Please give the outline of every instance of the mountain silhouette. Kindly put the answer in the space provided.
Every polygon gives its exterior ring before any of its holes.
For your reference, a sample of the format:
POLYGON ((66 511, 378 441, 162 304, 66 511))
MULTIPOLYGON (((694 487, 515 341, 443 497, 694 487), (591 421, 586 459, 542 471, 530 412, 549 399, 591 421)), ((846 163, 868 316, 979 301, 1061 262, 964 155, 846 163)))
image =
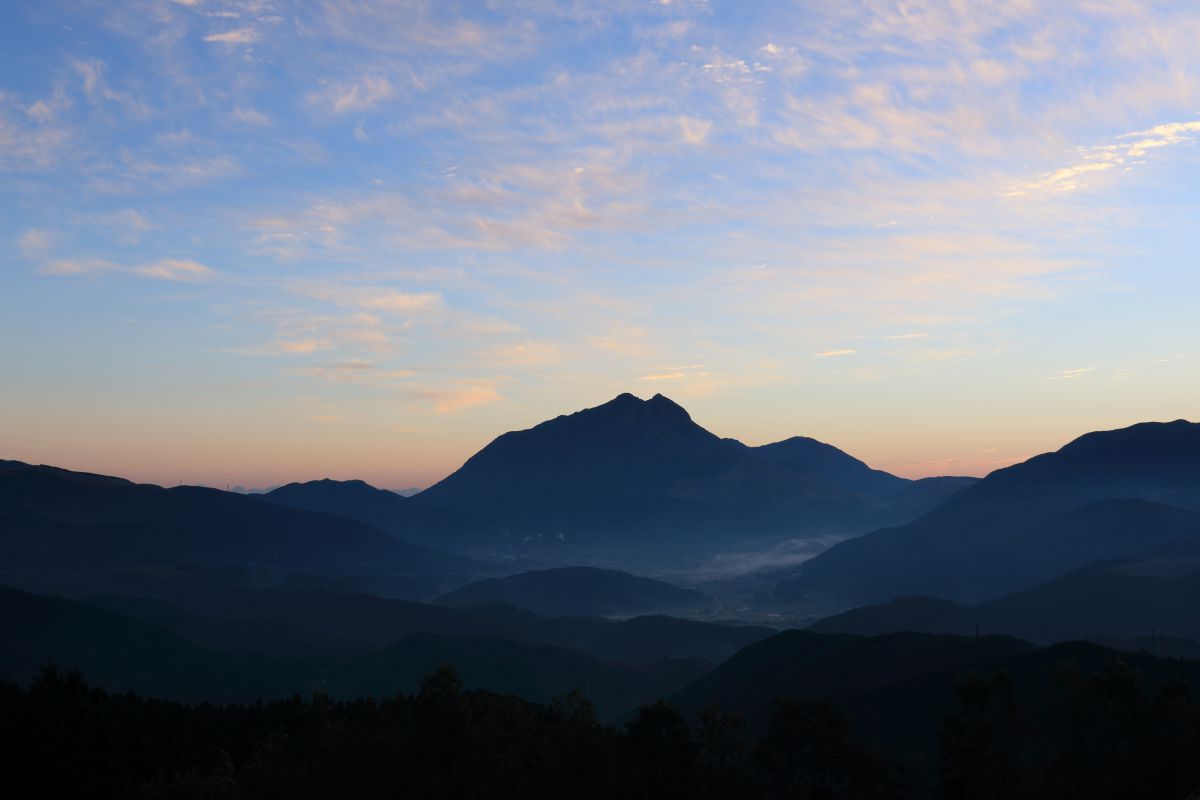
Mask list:
POLYGON ((636 576, 620 571, 587 567, 567 567, 527 572, 503 578, 489 578, 461 587, 434 600, 439 605, 465 607, 501 602, 545 616, 630 616, 644 613, 694 611, 708 608, 714 601, 700 591, 683 589, 661 581, 636 576))
POLYGON ((906 525, 882 530, 838 544, 800 567, 797 575, 781 582, 775 594, 781 601, 825 592, 841 606, 885 602, 899 596, 925 595, 966 602, 993 598, 1032 586, 1095 560, 1149 556, 1167 543, 1200 539, 1197 517, 1188 510, 1200 508, 1200 425, 1180 420, 1172 423, 1142 423, 1125 429, 1087 434, 1057 451, 993 473, 934 510, 906 525))
POLYGON ((421 502, 468 510, 479 507, 490 512, 514 508, 525 511, 533 492, 539 506, 572 512, 581 505, 603 509, 648 503, 664 496, 680 476, 712 476, 723 472, 744 456, 744 445, 718 437, 697 425, 683 408, 660 394, 646 401, 624 393, 604 404, 542 423, 528 430, 503 434, 471 458, 459 470, 416 496, 421 502))
POLYGON ((1177 552, 1169 550, 1153 558, 1095 562, 1034 587, 982 603, 967 605, 932 598, 906 597, 885 604, 865 606, 818 621, 809 628, 814 631, 874 635, 902 631, 967 634, 976 629, 1023 638, 1041 644, 1088 638, 1115 646, 1157 650, 1159 637, 1167 647, 1178 647, 1181 640, 1200 643, 1200 620, 1194 610, 1200 606, 1200 546, 1177 552))
POLYGON ((407 504, 406 498, 394 492, 376 488, 360 480, 339 481, 328 479, 322 479, 301 483, 290 483, 263 494, 262 498, 279 505, 302 510, 323 512, 361 521, 386 518, 401 511, 407 504))
POLYGON ((364 523, 328 514, 286 508, 243 495, 193 486, 169 488, 133 483, 123 479, 40 466, 10 466, 0 471, 0 580, 33 588, 70 583, 76 571, 93 576, 101 570, 146 570, 187 564, 209 568, 236 568, 274 576, 315 575, 347 579, 359 575, 377 591, 410 597, 427 596, 448 579, 474 571, 465 560, 407 544, 364 523))
POLYGON ((910 481, 875 470, 831 446, 803 437, 755 448, 717 436, 695 423, 685 409, 661 394, 645 400, 625 393, 606 403, 498 437, 448 477, 409 499, 355 482, 316 481, 286 486, 263 497, 285 506, 340 514, 365 522, 414 543, 490 558, 508 558, 515 552, 571 553, 573 548, 629 555, 653 553, 666 549, 695 555, 728 545, 738 546, 766 538, 848 535, 915 518, 973 482, 970 478, 910 481))
POLYGON ((307 655, 264 655, 262 651, 232 650, 226 641, 201 646, 161 626, 91 604, 0 587, 0 674, 28 680, 46 663, 83 670, 96 684, 117 692, 130 691, 192 702, 230 702, 289 696, 317 685, 336 697, 392 696, 399 691, 416 691, 423 677, 443 664, 455 667, 468 686, 545 702, 576 689, 584 690, 604 720, 612 719, 637 705, 675 692, 712 668, 711 662, 699 657, 619 663, 611 654, 593 655, 563 646, 530 644, 490 637, 427 632, 413 634, 353 659, 315 651, 307 655))
POLYGON ((819 476, 845 490, 874 495, 891 496, 901 493, 910 487, 913 482, 880 470, 872 469, 868 465, 833 446, 808 437, 796 436, 785 440, 753 448, 754 454, 797 473, 819 476))
POLYGON ((718 664, 745 645, 774 633, 770 627, 718 624, 651 615, 616 621, 595 617, 545 617, 501 603, 461 608, 420 603, 327 586, 324 582, 279 581, 265 585, 256 573, 175 568, 150 570, 104 571, 97 576, 68 573, 63 584, 44 590, 79 599, 158 625, 203 647, 276 656, 328 653, 341 657, 358 657, 418 632, 503 639, 538 646, 565 647, 627 664, 696 657, 718 664))

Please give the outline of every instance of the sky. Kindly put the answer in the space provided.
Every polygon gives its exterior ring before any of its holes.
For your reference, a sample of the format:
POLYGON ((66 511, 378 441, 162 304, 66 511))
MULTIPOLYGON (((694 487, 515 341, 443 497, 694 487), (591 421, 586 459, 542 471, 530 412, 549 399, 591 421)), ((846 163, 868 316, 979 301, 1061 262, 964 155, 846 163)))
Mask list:
POLYGON ((603 402, 621 392, 672 397, 710 431, 754 444, 807 434, 900 475, 983 474, 1096 430, 1200 415, 1200 6, 1155 0, 501 1, 50 0, 3 5, 0 50, 0 456, 163 483, 264 486, 328 476, 396 488, 430 486, 498 434, 603 402))

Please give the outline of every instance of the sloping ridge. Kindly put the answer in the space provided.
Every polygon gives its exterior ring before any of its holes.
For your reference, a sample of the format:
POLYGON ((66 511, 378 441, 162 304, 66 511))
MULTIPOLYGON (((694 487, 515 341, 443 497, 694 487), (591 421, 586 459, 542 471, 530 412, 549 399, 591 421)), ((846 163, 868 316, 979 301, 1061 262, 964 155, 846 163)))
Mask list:
POLYGON ((0 520, 6 533, 0 541, 0 568, 6 573, 60 573, 65 570, 163 567, 183 564, 323 575, 376 574, 428 583, 431 588, 463 565, 462 560, 405 543, 361 522, 328 514, 287 508, 247 496, 199 487, 184 486, 171 489, 49 467, 24 467, 0 471, 0 520))
POLYGON ((975 638, 912 633, 868 637, 792 629, 746 647, 720 666, 671 698, 685 709, 695 710, 712 701, 744 713, 753 724, 764 723, 774 699, 786 695, 840 697, 869 691, 920 675, 952 669, 963 665, 992 658, 1033 651, 1034 645, 1013 638, 996 636, 975 638))
POLYGON ((578 503, 612 505, 658 497, 665 493, 674 479, 682 475, 713 475, 727 468, 743 455, 744 446, 731 440, 723 440, 694 423, 684 409, 660 394, 645 402, 630 394, 622 394, 605 404, 544 422, 530 429, 503 434, 472 457, 458 471, 416 496, 421 502, 465 508, 477 505, 492 509, 518 506, 532 499, 554 508, 574 508, 578 503))
POLYGON ((1172 423, 1144 423, 1120 430, 1087 434, 1057 451, 996 472, 915 521, 841 543, 803 565, 797 576, 782 583, 776 593, 782 600, 804 591, 826 591, 846 605, 881 602, 905 595, 924 595, 974 602, 1028 587, 1096 559, 1148 555, 1147 548, 1175 539, 1191 539, 1196 534, 1164 503, 1185 508, 1200 508, 1200 425, 1180 420, 1172 423), (1108 507, 1091 504, 1118 500, 1108 507))
POLYGON ((660 394, 646 401, 624 393, 606 403, 498 437, 447 478, 411 498, 411 508, 433 509, 460 515, 456 522, 471 535, 483 532, 514 544, 528 541, 589 542, 643 549, 662 545, 700 547, 738 543, 758 537, 857 534, 891 521, 908 521, 962 488, 962 481, 911 482, 873 469, 829 445, 801 437, 757 448, 717 436, 696 424, 681 406, 660 394))
POLYGON ((49 662, 62 668, 79 668, 93 681, 113 691, 135 691, 153 696, 193 701, 244 701, 266 696, 284 696, 300 687, 285 662, 256 657, 239 658, 198 647, 154 625, 81 602, 27 593, 0 585, 0 672, 24 681, 49 662))
POLYGON ((435 604, 458 607, 467 607, 499 602, 546 616, 573 616, 586 615, 615 616, 650 613, 659 611, 698 610, 711 605, 713 599, 699 591, 683 589, 664 582, 614 570, 585 567, 566 567, 554 569, 532 571, 502 578, 486 579, 463 586, 436 599, 435 604))

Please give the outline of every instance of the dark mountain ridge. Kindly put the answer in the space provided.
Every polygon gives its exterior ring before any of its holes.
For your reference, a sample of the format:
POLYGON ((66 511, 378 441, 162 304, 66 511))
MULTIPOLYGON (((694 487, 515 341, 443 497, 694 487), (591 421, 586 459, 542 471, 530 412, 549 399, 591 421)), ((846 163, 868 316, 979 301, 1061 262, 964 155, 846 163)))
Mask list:
POLYGON ((781 583, 776 596, 783 601, 824 593, 842 605, 883 602, 902 595, 927 595, 961 601, 978 601, 1026 588, 1097 559, 1147 556, 1170 542, 1196 540, 1200 533, 1190 509, 1200 508, 1200 425, 1180 420, 1172 423, 1142 423, 1125 429, 1087 434, 1057 451, 993 473, 934 510, 907 525, 880 530, 837 545, 801 566, 796 576, 781 583))
POLYGON ((40 582, 61 583, 67 573, 160 568, 189 564, 206 568, 238 568, 276 576, 304 574, 346 578, 361 576, 377 591, 412 597, 431 595, 446 580, 479 572, 467 561, 403 542, 361 522, 321 512, 291 509, 239 494, 192 486, 165 488, 115 478, 40 466, 10 466, 0 471, 0 580, 36 588, 40 582))
POLYGON ((619 571, 586 567, 567 567, 555 569, 532 571, 502 578, 491 578, 469 584, 436 598, 433 602, 439 605, 466 607, 494 603, 504 603, 545 616, 626 616, 658 612, 696 612, 712 606, 713 599, 699 591, 680 588, 667 583, 619 571))
POLYGON ((606 403, 499 436, 448 477, 411 498, 364 497, 364 487, 317 482, 290 486, 264 496, 269 501, 349 515, 415 542, 495 559, 528 552, 642 554, 668 550, 678 555, 780 539, 853 534, 884 524, 912 519, 972 483, 972 479, 931 479, 913 482, 875 470, 831 446, 800 437, 758 448, 721 438, 697 425, 682 407, 660 394, 646 401, 625 393, 606 403))
POLYGON ((1041 644, 1084 639, 1100 641, 1116 647, 1131 643, 1136 649, 1149 648, 1157 651, 1160 637, 1165 648, 1178 648, 1181 641, 1200 642, 1200 553, 1200 547, 1180 552, 1166 551, 1154 558, 1098 561, 1034 587, 979 604, 967 605, 926 597, 902 597, 885 604, 865 606, 818 621, 809 628, 814 631, 872 635, 903 631, 966 635, 975 629, 1023 638, 1041 644))
POLYGON ((574 690, 583 691, 605 720, 681 688, 712 667, 700 657, 626 663, 557 645, 536 645, 479 635, 424 632, 410 634, 359 657, 319 651, 286 657, 255 652, 233 652, 219 642, 200 646, 159 625, 79 601, 27 593, 0 586, 0 676, 26 681, 47 664, 83 670, 99 685, 117 692, 133 691, 189 702, 246 702, 308 693, 318 688, 339 698, 383 697, 418 689, 422 678, 444 664, 452 666, 468 686, 545 702, 574 690))
POLYGON ((791 629, 751 645, 672 697, 672 701, 689 710, 698 710, 713 701, 744 714, 753 726, 764 725, 774 699, 781 696, 843 697, 881 688, 918 675, 940 672, 997 657, 1034 651, 1034 645, 1013 638, 998 636, 976 638, 918 633, 902 633, 869 637, 791 629))

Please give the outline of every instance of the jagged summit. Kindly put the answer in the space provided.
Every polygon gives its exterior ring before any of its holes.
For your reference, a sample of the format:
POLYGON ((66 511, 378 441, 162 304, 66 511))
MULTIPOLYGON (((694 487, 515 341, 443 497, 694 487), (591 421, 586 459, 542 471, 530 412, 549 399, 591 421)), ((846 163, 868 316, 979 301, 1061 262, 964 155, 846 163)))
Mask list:
POLYGON ((419 495, 423 502, 450 505, 510 505, 518 501, 546 506, 583 503, 608 506, 636 497, 660 496, 680 476, 712 476, 732 465, 747 449, 738 443, 722 439, 694 423, 684 408, 660 394, 646 401, 626 392, 603 404, 552 419, 531 428, 503 434, 471 458, 458 471, 419 495))
POLYGON ((717 435, 698 425, 681 405, 659 393, 646 400, 624 392, 602 404, 497 437, 450 476, 414 497, 414 507, 455 513, 473 536, 495 535, 519 542, 589 538, 594 542, 652 548, 665 541, 698 548, 705 539, 725 545, 751 537, 851 533, 911 519, 961 486, 925 486, 875 470, 830 445, 801 437, 758 449, 717 435))

